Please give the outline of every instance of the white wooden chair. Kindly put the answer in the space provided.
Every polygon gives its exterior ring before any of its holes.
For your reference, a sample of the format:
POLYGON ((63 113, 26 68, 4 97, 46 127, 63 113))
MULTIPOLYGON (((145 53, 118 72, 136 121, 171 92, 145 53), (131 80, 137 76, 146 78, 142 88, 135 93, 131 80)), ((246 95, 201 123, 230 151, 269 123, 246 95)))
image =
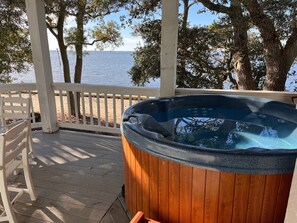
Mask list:
POLYGON ((17 124, 5 133, 0 134, 0 189, 1 197, 4 209, 3 213, 0 216, 0 221, 16 222, 16 218, 13 212, 12 204, 21 196, 24 192, 29 193, 31 200, 36 200, 37 198, 34 190, 30 171, 28 154, 29 152, 29 146, 28 142, 29 140, 29 120, 24 120, 17 124), (22 168, 24 172, 24 175, 27 188, 19 188, 11 187, 7 185, 7 177, 13 173, 17 168, 22 168), (10 191, 18 194, 11 200, 9 194, 10 191))
POLYGON ((29 98, 15 97, 9 97, 5 98, 4 97, 0 98, 0 127, 8 129, 12 126, 17 122, 21 120, 29 120, 29 146, 30 152, 33 158, 37 157, 36 156, 35 151, 33 144, 31 132, 31 123, 30 106, 30 102, 29 98))

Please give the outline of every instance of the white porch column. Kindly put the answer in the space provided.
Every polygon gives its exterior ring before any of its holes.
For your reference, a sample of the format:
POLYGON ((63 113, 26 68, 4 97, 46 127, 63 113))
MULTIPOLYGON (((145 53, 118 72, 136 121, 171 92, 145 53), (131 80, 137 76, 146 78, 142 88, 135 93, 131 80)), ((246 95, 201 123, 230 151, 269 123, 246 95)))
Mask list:
POLYGON ((175 95, 176 81, 176 75, 177 53, 178 29, 178 10, 179 0, 162 0, 162 13, 161 48, 161 71, 160 96, 162 97, 173 96, 175 95))
POLYGON ((55 103, 54 92, 51 84, 53 83, 52 72, 51 67, 47 34, 45 19, 45 15, 44 0, 26 0, 26 7, 29 24, 29 28, 31 40, 32 47, 33 59, 39 99, 42 122, 43 123, 42 128, 45 133, 50 133, 54 132, 58 130, 57 122, 56 107, 55 103))
POLYGON ((293 177, 292 181, 291 186, 288 203, 286 212, 285 221, 283 222, 287 223, 290 223, 297 222, 297 159, 296 161, 295 168, 294 170, 293 177))

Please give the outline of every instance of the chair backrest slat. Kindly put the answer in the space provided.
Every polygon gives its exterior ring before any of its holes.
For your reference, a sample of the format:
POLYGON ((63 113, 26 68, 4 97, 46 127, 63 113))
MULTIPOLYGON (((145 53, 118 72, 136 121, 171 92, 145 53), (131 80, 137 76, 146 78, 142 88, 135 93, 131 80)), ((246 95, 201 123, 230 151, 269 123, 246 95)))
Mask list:
POLYGON ((2 109, 9 112, 11 111, 15 111, 23 113, 27 113, 28 114, 27 110, 28 110, 26 106, 20 104, 18 105, 13 104, 15 105, 4 105, 3 104, 2 109))
POLYGON ((29 132, 28 125, 28 119, 17 124, 5 133, 1 135, 0 140, 0 144, 4 146, 1 152, 1 156, 3 160, 0 161, 1 164, 4 165, 14 159, 23 149, 28 148, 28 130, 29 132))
POLYGON ((26 119, 30 120, 30 100, 29 98, 15 97, 8 97, 6 98, 2 97, 1 99, 0 97, 0 126, 4 126, 7 124, 14 123, 19 120, 23 120, 26 119))
POLYGON ((23 131, 21 132, 17 135, 16 136, 10 135, 11 139, 9 140, 7 136, 6 140, 6 145, 5 152, 7 152, 14 149, 15 148, 24 141, 25 136, 27 135, 26 131, 23 131))

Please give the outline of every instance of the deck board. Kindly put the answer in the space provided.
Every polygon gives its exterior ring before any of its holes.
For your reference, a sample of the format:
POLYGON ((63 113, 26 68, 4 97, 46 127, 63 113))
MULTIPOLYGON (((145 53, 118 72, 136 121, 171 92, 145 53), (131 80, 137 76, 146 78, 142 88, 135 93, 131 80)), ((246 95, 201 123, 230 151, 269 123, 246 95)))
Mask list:
MULTIPOLYGON (((120 193, 124 181, 123 162, 122 145, 119 137, 60 130, 58 133, 50 134, 44 134, 38 131, 33 133, 33 140, 37 155, 36 159, 32 161, 32 172, 33 182, 37 192, 38 200, 34 202, 30 201, 28 196, 24 195, 14 204, 19 222, 53 222, 57 223, 72 222, 83 222, 88 223, 99 222, 104 216, 120 193)), ((22 173, 11 180, 11 183, 21 186, 25 183, 22 173)))

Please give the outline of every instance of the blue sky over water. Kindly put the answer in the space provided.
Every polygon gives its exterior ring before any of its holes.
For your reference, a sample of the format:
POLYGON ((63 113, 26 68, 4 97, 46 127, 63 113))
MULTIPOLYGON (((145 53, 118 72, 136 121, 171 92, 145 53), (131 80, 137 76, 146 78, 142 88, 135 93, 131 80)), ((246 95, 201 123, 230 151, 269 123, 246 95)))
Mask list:
MULTIPOLYGON (((189 12, 189 21, 191 25, 205 25, 210 24, 213 20, 217 18, 217 17, 218 16, 213 14, 208 11, 204 13, 198 14, 196 13, 203 8, 201 4, 200 3, 191 7, 190 11, 189 12)), ((137 37, 132 35, 132 31, 133 31, 131 27, 124 27, 126 28, 121 28, 121 34, 123 39, 124 45, 118 48, 114 49, 116 51, 133 51, 136 46, 142 42, 140 37, 137 37)), ((106 17, 106 21, 111 20, 113 20, 120 24, 120 16, 123 15, 128 15, 126 14, 128 13, 123 10, 118 13, 110 15, 111 16, 106 17)), ((58 49, 58 45, 56 39, 48 32, 49 46, 50 50, 54 50, 58 49)), ((68 26, 75 25, 74 22, 68 21, 68 26)), ((86 50, 94 50, 94 47, 90 47, 86 50)), ((181 12, 182 10, 182 6, 181 4, 179 11, 181 12)), ((110 50, 112 49, 108 49, 106 50, 110 50)))

